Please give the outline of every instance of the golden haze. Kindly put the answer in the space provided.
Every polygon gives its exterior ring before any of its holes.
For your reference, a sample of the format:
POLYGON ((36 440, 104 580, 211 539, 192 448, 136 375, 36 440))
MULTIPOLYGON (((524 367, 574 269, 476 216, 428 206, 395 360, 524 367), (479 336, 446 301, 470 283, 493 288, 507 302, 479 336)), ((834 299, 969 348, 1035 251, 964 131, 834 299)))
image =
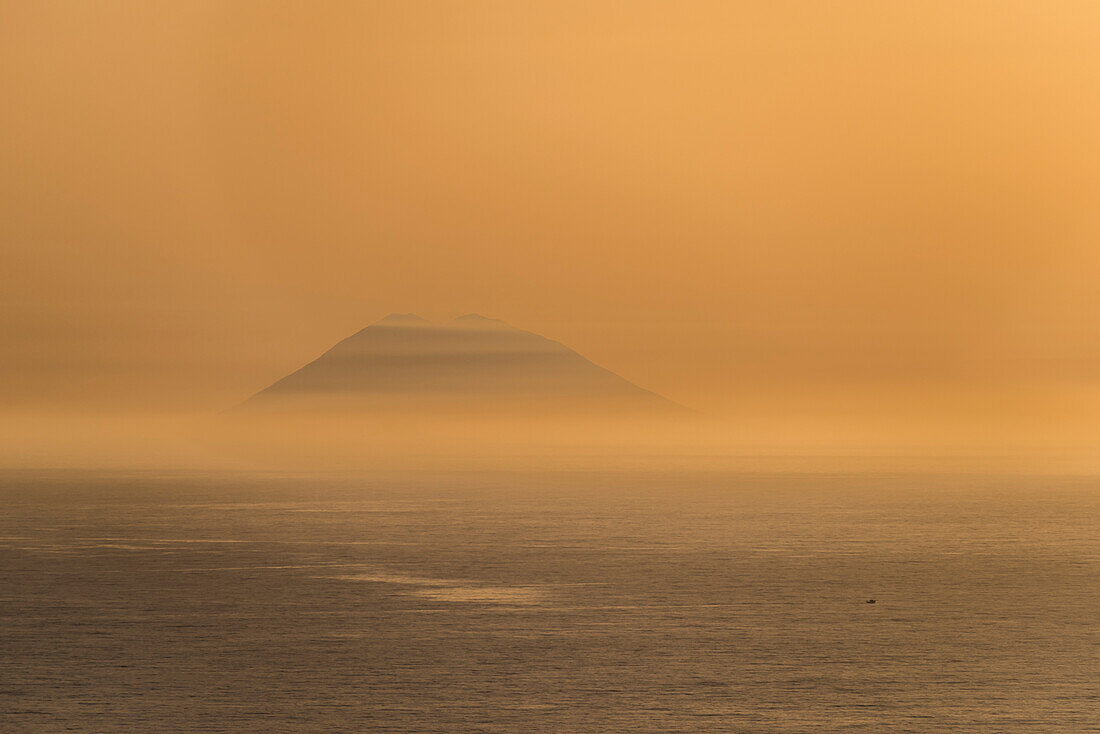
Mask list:
POLYGON ((554 338, 640 385, 728 421, 722 435, 743 446, 982 443, 1087 448, 1096 441, 1100 323, 1094 280, 1099 269, 1100 61, 1094 47, 1100 12, 1093 2, 840 2, 268 3, 22 2, 0 1, 0 416, 8 459, 86 453, 117 426, 118 446, 141 424, 230 407, 389 311, 414 311, 436 320, 475 310, 554 338))

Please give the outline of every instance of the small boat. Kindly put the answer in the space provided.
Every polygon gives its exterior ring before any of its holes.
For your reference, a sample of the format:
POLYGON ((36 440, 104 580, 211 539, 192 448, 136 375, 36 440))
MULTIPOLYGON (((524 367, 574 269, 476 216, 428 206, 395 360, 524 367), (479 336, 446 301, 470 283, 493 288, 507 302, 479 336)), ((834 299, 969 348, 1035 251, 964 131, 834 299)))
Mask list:
POLYGON ((876 600, 874 599, 870 599, 865 602, 868 604, 875 604, 876 602, 876 600))

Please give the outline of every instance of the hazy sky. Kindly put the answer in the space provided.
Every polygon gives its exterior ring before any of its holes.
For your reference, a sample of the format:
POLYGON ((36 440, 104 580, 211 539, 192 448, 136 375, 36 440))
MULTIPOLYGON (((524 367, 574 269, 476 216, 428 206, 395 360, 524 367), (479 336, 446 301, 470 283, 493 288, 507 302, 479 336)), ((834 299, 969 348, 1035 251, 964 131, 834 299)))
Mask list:
POLYGON ((728 412, 824 400, 890 401, 896 413, 929 405, 995 419, 1023 395, 1057 414, 1094 403, 1100 366, 1100 205, 1100 5, 1094 2, 854 2, 614 2, 95 2, 1 0, 0 10, 0 404, 25 410, 30 406, 220 407, 240 400, 393 310, 440 320, 475 310, 557 339, 639 384, 694 406, 728 412))

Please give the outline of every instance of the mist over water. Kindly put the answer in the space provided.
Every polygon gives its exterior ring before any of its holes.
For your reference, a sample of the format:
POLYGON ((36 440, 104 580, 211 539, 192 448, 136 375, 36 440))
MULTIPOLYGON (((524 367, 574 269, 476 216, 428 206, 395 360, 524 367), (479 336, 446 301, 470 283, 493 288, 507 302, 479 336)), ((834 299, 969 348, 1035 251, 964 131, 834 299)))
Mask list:
POLYGON ((665 471, 418 471, 347 473, 6 472, 0 482, 0 629, 5 661, 0 672, 0 729, 16 731, 401 731, 1084 732, 1098 729, 1096 608, 1100 608, 1100 503, 1093 478, 987 474, 665 471))
POLYGON ((0 732, 736 732, 761 734, 1100 732, 1100 330, 1098 2, 819 2, 417 2, 413 0, 0 2, 0 732))

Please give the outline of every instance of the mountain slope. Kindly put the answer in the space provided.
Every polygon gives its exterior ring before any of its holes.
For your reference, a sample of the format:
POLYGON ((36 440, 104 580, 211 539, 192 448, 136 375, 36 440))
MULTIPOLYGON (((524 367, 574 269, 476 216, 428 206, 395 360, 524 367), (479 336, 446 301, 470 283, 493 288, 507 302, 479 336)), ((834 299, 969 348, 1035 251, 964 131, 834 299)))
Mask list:
POLYGON ((479 408, 629 410, 688 412, 685 408, 641 388, 590 361, 564 345, 497 320, 471 314, 444 324, 433 324, 412 314, 393 314, 347 338, 310 363, 252 397, 245 405, 250 408, 317 407, 362 410, 375 408, 430 409, 439 407, 474 406, 479 408))

